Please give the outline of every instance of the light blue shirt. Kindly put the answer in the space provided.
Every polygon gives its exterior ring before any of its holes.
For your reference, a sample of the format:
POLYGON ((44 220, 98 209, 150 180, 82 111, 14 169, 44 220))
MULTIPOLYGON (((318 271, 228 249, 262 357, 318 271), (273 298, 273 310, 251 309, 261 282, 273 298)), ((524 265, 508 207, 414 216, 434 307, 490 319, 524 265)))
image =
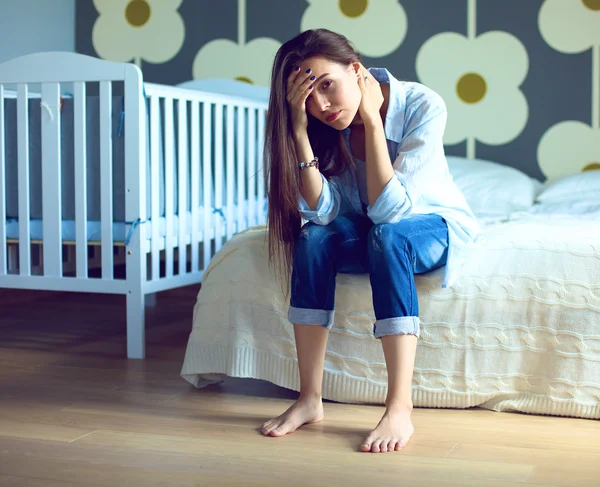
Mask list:
MULTIPOLYGON (((396 176, 391 179, 372 206, 368 204, 365 162, 355 158, 357 173, 356 179, 350 171, 327 180, 322 174, 323 187, 316 210, 312 210, 300 194, 300 215, 306 220, 325 226, 335 219, 338 214, 349 212, 365 213, 375 224, 394 223, 415 214, 436 214, 446 219, 449 235, 448 258, 442 286, 449 287, 454 283, 464 262, 466 248, 476 240, 480 226, 461 192, 455 184, 450 173, 444 152, 443 139, 447 116, 445 103, 438 94, 421 84, 412 82, 402 82, 393 77, 386 68, 370 68, 370 73, 381 83, 390 85, 389 103, 384 125, 388 150, 396 176)), ((352 129, 348 128, 344 132, 347 143, 352 129)))

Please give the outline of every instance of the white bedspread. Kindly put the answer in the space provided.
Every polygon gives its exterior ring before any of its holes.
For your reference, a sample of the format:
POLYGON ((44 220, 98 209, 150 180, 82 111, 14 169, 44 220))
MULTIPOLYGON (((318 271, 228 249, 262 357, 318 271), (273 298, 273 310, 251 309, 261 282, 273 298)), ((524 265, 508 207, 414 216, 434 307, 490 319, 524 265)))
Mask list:
MULTIPOLYGON (((441 289, 442 270, 417 277, 422 333, 418 346, 413 383, 414 406, 462 408, 477 406, 490 409, 593 418, 600 418, 600 224, 591 221, 557 220, 539 215, 483 228, 482 242, 470 251, 461 279, 451 288, 441 289)), ((288 303, 268 267, 265 227, 256 227, 236 236, 212 259, 194 310, 194 321, 180 375, 199 388, 225 376, 260 378, 297 391, 299 384, 292 326, 287 320, 288 303)), ((381 345, 372 335, 373 312, 368 275, 338 275, 335 323, 329 337, 325 369, 323 397, 341 402, 383 403, 386 392, 386 371, 381 345)))

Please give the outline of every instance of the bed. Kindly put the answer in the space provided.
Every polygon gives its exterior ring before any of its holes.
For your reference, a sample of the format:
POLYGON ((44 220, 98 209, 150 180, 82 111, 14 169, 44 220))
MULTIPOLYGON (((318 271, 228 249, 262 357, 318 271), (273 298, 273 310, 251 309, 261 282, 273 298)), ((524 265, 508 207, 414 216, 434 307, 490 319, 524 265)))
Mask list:
MULTIPOLYGON (((477 161, 449 158, 451 171, 478 213, 483 227, 480 240, 470 249, 460 278, 451 288, 441 289, 442 269, 416 277, 422 321, 413 380, 413 401, 416 407, 455 408, 481 407, 496 410, 600 419, 600 173, 573 176, 595 178, 587 193, 577 181, 565 181, 567 188, 542 184, 510 168, 500 168, 492 163, 474 166, 477 161), (489 198, 490 202, 478 202, 482 198, 489 198)), ((268 267, 264 227, 258 226, 235 236, 215 255, 206 272, 204 284, 197 299, 181 377, 198 388, 221 381, 225 376, 258 378, 297 391, 299 384, 292 326, 287 320, 288 303, 268 267)), ((324 376, 323 398, 342 402, 383 404, 386 395, 387 377, 381 344, 372 337, 373 312, 368 275, 343 275, 337 277, 335 324, 329 336, 324 376)))
POLYGON ((144 320, 145 304, 158 292, 200 282, 211 258, 234 234, 266 221, 265 183, 261 165, 267 102, 259 97, 210 92, 190 82, 185 88, 144 83, 141 71, 133 64, 106 61, 74 53, 49 52, 25 56, 0 64, 0 288, 10 288, 119 294, 126 295, 127 357, 145 358, 144 320))

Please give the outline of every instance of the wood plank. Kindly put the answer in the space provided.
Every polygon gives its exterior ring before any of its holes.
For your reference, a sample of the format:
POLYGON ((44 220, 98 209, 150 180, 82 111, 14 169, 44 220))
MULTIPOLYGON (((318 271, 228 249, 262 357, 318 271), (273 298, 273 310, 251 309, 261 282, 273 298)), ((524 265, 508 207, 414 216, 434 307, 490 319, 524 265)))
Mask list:
MULTIPOLYGON (((5 475, 0 474, 0 486, 13 487, 79 487, 81 484, 62 479, 63 480, 53 480, 46 478, 21 477, 5 475)), ((87 482, 86 485, 101 485, 98 484, 87 482)))
POLYGON ((397 479, 400 471, 404 485, 427 486, 435 485, 458 486, 523 486, 518 482, 474 477, 470 472, 462 472, 454 479, 432 469, 424 475, 420 472, 416 473, 410 461, 380 465, 385 455, 376 456, 350 453, 344 463, 334 463, 323 459, 312 468, 308 468, 298 459, 289 460, 282 456, 274 456, 256 464, 254 459, 232 455, 218 458, 192 453, 180 453, 131 450, 123 447, 109 447, 71 443, 63 445, 51 442, 16 440, 9 450, 0 451, 0 461, 7 465, 4 475, 45 477, 54 480, 80 481, 79 485, 121 485, 128 481, 135 485, 246 486, 275 486, 338 485, 363 487, 372 483, 389 486, 390 480, 397 479), (369 468, 356 468, 354 461, 361 456, 369 468), (352 468, 352 475, 348 475, 348 468, 352 468))
POLYGON ((545 442, 539 442, 538 448, 520 448, 509 445, 504 446, 458 443, 451 453, 448 458, 483 461, 496 461, 514 464, 528 464, 536 467, 527 482, 536 485, 540 483, 551 483, 567 487, 576 486, 594 486, 593 479, 600 479, 600 466, 597 462, 600 458, 600 452, 594 451, 600 442, 598 436, 588 443, 593 449, 585 451, 557 447, 551 450, 545 442))
MULTIPOLYGON (((228 458, 242 459, 254 465, 261 464, 265 467, 269 464, 300 468, 310 462, 314 465, 320 459, 326 458, 328 466, 340 467, 340 474, 350 466, 359 469, 373 467, 372 455, 359 453, 357 448, 348 448, 347 439, 344 435, 330 436, 323 438, 304 432, 288 436, 284 441, 259 435, 236 436, 234 441, 219 441, 211 435, 219 430, 215 427, 209 430, 201 437, 188 438, 179 436, 146 434, 105 430, 98 430, 77 440, 77 444, 90 444, 116 448, 120 447, 140 451, 168 452, 191 454, 213 459, 228 458)), ((525 481, 532 472, 533 466, 504 464, 500 462, 488 462, 466 461, 441 458, 427 458, 390 454, 380 455, 377 461, 379 468, 386 469, 388 474, 395 472, 407 476, 426 470, 440 474, 440 476, 461 474, 461 478, 490 478, 515 481, 525 481)))
MULTIPOLYGON (((83 429, 65 426, 60 426, 41 424, 39 422, 33 423, 17 421, 9 421, 0 417, 0 438, 5 437, 10 437, 25 438, 66 442, 71 442, 83 436, 94 431, 90 429, 83 429)), ((5 439, 0 439, 0 441, 5 441, 5 439)))

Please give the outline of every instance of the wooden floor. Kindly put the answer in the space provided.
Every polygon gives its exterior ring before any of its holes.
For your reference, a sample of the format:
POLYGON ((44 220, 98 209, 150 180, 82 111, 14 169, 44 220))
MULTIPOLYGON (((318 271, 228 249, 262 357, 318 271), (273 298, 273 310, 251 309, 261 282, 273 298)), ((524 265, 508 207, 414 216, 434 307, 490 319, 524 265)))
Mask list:
POLYGON ((365 434, 377 423, 383 410, 379 407, 325 403, 326 422, 305 427, 285 438, 265 438, 256 429, 270 417, 283 411, 295 397, 296 393, 254 380, 232 380, 199 391, 179 377, 197 289, 192 287, 159 295, 157 306, 148 311, 148 358, 144 361, 125 360, 124 298, 120 297, 77 294, 39 294, 36 300, 10 299, 0 305, 0 486, 112 486, 131 485, 224 486, 462 486, 600 486, 600 422, 596 421, 471 410, 415 410, 412 417, 417 432, 404 451, 384 454, 359 453, 358 447, 365 434))

